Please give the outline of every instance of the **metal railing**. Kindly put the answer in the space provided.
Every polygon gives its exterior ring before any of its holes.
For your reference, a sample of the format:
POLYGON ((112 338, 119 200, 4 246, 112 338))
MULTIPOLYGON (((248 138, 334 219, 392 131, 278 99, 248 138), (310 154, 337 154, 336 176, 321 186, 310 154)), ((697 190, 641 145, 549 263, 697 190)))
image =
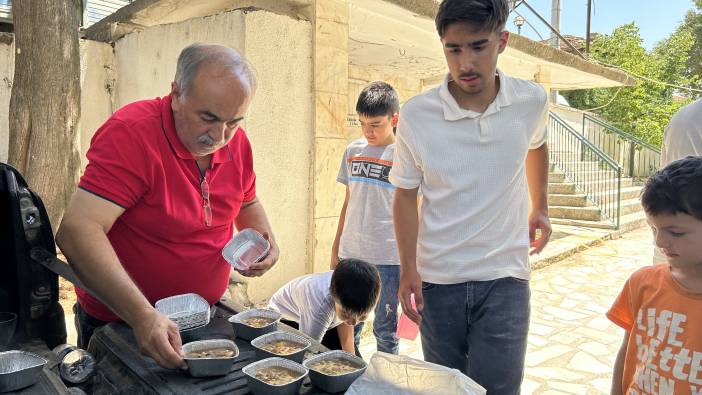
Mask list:
POLYGON ((576 189, 582 193, 600 209, 602 217, 610 222, 618 229, 620 225, 622 174, 622 167, 599 148, 570 126, 553 112, 549 112, 549 148, 550 162, 562 171, 567 179, 575 184, 576 189))
POLYGON ((626 177, 631 177, 642 178, 650 176, 658 170, 660 162, 661 153, 660 149, 628 133, 623 131, 604 121, 596 118, 584 112, 583 117, 583 126, 582 128, 584 137, 590 141, 614 160, 624 169, 624 173, 626 177))

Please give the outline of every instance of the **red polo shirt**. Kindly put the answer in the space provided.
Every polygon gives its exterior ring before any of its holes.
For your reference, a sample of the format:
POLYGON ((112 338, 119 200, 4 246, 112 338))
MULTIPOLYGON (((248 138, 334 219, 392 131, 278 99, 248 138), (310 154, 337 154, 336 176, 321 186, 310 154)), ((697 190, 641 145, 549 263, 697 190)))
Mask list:
MULTIPOLYGON (((230 142, 213 154, 211 168, 206 171, 212 217, 211 225, 206 227, 200 174, 194 158, 177 137, 171 107, 171 96, 132 103, 118 110, 101 127, 94 136, 87 154, 89 162, 79 184, 80 188, 123 207, 125 211, 115 222, 107 236, 126 271, 151 303, 168 296, 193 292, 213 303, 223 295, 228 284, 230 266, 222 257, 221 250, 235 231, 234 224, 242 203, 255 199, 255 180, 251 147, 243 129, 237 130, 230 142)), ((81 289, 75 288, 79 302, 88 314, 103 321, 115 321, 120 319, 105 306, 81 289)))

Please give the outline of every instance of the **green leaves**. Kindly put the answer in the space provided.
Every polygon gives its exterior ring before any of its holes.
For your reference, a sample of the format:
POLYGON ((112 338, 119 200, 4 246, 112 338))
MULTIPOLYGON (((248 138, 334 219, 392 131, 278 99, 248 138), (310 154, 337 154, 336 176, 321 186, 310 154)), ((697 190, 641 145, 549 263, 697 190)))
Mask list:
POLYGON ((611 33, 598 35, 592 42, 591 56, 600 62, 616 66, 638 76, 636 84, 631 87, 570 91, 562 93, 574 107, 584 110, 596 108, 593 112, 600 114, 616 127, 631 133, 656 146, 660 146, 663 131, 672 116, 683 105, 695 98, 697 94, 675 88, 669 85, 702 87, 702 12, 702 0, 695 0, 698 10, 688 12, 686 19, 669 37, 658 43, 653 50, 648 51, 643 47, 639 29, 634 22, 620 26, 611 33))

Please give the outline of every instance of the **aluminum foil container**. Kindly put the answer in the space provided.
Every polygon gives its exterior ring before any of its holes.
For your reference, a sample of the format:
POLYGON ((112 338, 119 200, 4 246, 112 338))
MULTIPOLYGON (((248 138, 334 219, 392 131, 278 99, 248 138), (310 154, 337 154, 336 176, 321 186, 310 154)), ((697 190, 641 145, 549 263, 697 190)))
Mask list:
POLYGON ((283 358, 271 357, 245 366, 242 370, 246 377, 249 389, 254 395, 293 395, 298 393, 305 377, 308 373, 307 368, 295 362, 283 358), (254 377, 259 370, 268 367, 279 367, 288 369, 300 373, 299 378, 289 383, 281 385, 275 385, 269 384, 254 377))
POLYGON ((248 228, 240 231, 226 244, 222 251, 222 255, 236 270, 248 270, 250 266, 264 258, 268 254, 270 247, 270 243, 259 233, 252 229, 248 228))
POLYGON ((14 335, 16 329, 17 321, 17 314, 10 312, 0 312, 0 349, 1 349, 8 345, 11 341, 14 335))
POLYGON ((183 345, 182 350, 185 356, 184 359, 188 366, 190 375, 194 377, 200 377, 219 376, 226 375, 231 369, 235 361, 239 354, 239 349, 233 341, 224 339, 213 339, 191 342, 183 345), (235 354, 231 357, 213 358, 194 358, 188 357, 188 353, 206 350, 215 348, 225 348, 233 350, 235 354))
POLYGON ((180 337, 183 344, 199 340, 207 333, 207 329, 208 325, 207 324, 199 326, 182 330, 179 331, 180 337))
POLYGON ((0 392, 4 392, 15 391, 35 384, 41 376, 39 373, 47 362, 47 360, 35 354, 23 351, 13 350, 14 351, 0 352, 0 392))
POLYGON ((337 392, 346 391, 353 382, 367 370, 367 363, 362 359, 356 356, 341 350, 334 350, 319 354, 304 361, 303 366, 309 370, 309 374, 312 384, 327 392, 333 393, 337 392), (340 375, 328 375, 319 371, 314 370, 311 366, 318 362, 333 359, 339 359, 347 361, 359 367, 357 370, 340 375))
POLYGON ((255 349, 257 358, 279 357, 291 360, 301 364, 306 351, 311 345, 311 342, 306 338, 300 335, 291 332, 277 331, 258 337, 250 342, 255 349), (261 348, 262 345, 267 343, 284 340, 302 344, 304 347, 300 350, 291 354, 283 355, 275 354, 261 348))
POLYGON ((237 337, 246 340, 251 340, 263 335, 277 330, 277 324, 282 316, 279 312, 269 309, 251 309, 232 316, 228 319, 234 330, 237 337), (274 322, 264 327, 258 328, 247 325, 244 321, 245 320, 254 317, 264 317, 274 319, 274 322))
POLYGON ((159 300, 155 303, 155 307, 158 311, 167 316, 178 325, 179 330, 183 330, 201 326, 208 324, 210 319, 210 307, 207 301, 199 295, 192 293, 173 296, 159 300))

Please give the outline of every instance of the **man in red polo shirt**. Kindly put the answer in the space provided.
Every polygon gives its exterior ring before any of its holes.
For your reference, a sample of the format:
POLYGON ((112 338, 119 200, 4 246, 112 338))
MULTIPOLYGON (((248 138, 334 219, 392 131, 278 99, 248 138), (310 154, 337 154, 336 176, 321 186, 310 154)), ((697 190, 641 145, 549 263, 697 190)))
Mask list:
POLYGON ((93 330, 100 325, 121 319, 132 327, 141 350, 165 368, 185 367, 180 351, 181 341, 176 325, 153 308, 154 302, 164 297, 191 292, 201 295, 212 304, 224 294, 228 284, 230 267, 222 257, 221 250, 237 229, 255 228, 271 241, 271 253, 262 261, 242 275, 261 276, 277 262, 279 251, 262 204, 256 198, 252 151, 244 130, 240 126, 255 88, 255 81, 248 63, 233 49, 216 45, 194 44, 181 51, 170 94, 166 97, 132 103, 116 111, 96 132, 87 155, 89 162, 64 216, 57 234, 57 242, 78 276, 96 295, 98 299, 77 288, 78 303, 74 307, 80 347, 86 347, 93 330))

